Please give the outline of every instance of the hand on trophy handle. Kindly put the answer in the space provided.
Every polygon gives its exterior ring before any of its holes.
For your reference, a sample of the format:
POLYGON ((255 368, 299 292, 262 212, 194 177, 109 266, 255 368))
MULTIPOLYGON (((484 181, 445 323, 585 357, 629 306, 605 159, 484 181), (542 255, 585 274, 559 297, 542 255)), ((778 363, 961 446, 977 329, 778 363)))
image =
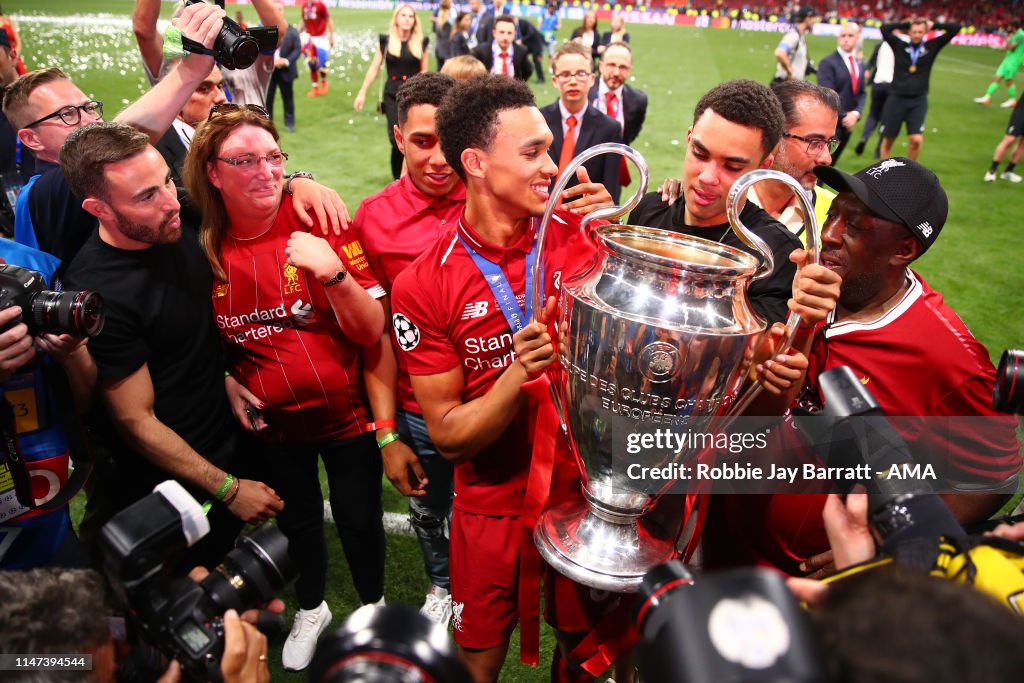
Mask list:
POLYGON ((773 396, 779 396, 799 386, 802 379, 808 367, 808 360, 806 356, 793 348, 785 349, 777 348, 785 341, 786 329, 782 323, 775 323, 769 331, 768 342, 776 352, 755 366, 756 378, 762 389, 773 396))
POLYGON ((557 353, 548 330, 547 321, 554 319, 557 307, 557 298, 549 295, 539 316, 535 318, 513 336, 513 345, 517 356, 517 360, 525 369, 528 377, 532 379, 536 378, 557 359, 557 353))
POLYGON ((788 303, 790 311, 800 316, 800 326, 805 329, 811 329, 819 322, 825 320, 828 314, 835 309, 840 292, 841 278, 837 273, 815 262, 808 262, 808 253, 801 248, 790 253, 789 260, 797 266, 797 272, 793 282, 793 296, 788 303))
POLYGON ((613 206, 613 199, 604 184, 592 182, 585 166, 580 166, 576 172, 578 184, 565 190, 561 194, 562 208, 568 210, 577 215, 585 215, 597 209, 606 207, 613 206), (573 197, 580 197, 572 201, 568 201, 573 197))

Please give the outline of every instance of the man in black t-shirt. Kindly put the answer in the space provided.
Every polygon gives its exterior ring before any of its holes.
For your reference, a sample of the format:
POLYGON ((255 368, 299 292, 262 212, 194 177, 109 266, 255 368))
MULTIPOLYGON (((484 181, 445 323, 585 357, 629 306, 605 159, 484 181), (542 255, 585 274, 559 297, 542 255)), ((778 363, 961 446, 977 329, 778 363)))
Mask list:
POLYGON ((927 98, 931 70, 939 51, 952 41, 962 28, 957 22, 932 25, 927 19, 917 18, 901 24, 887 23, 881 27, 883 40, 891 46, 895 57, 894 75, 889 96, 885 103, 881 118, 880 134, 881 138, 880 157, 883 161, 891 157, 893 144, 902 124, 906 121, 907 133, 907 157, 913 160, 918 158, 923 142, 924 124, 928 106, 927 98), (923 40, 930 28, 945 32, 930 40, 923 40), (895 29, 905 31, 909 37, 909 43, 902 40, 894 34, 895 29))
MULTIPOLYGON (((784 116, 778 98, 764 85, 747 79, 722 83, 705 94, 697 104, 692 125, 687 132, 687 142, 682 175, 682 197, 671 206, 664 204, 658 192, 648 193, 629 217, 629 224, 665 229, 718 242, 756 255, 756 251, 741 242, 730 228, 726 214, 726 198, 735 181, 741 176, 758 168, 770 168, 772 161, 772 152, 783 134, 784 116)), ((775 268, 770 275, 752 284, 749 291, 752 307, 770 323, 785 319, 796 267, 789 259, 790 252, 801 247, 799 239, 757 206, 748 201, 740 213, 740 220, 771 247, 775 268)))
POLYGON ((195 559, 216 561, 227 549, 243 522, 257 522, 274 516, 284 504, 264 483, 234 476, 243 460, 237 446, 239 435, 226 398, 224 366, 211 306, 212 276, 192 226, 182 226, 179 198, 166 163, 144 134, 124 124, 100 123, 74 131, 66 140, 59 160, 72 191, 83 198, 83 209, 99 221, 99 228, 90 235, 65 274, 68 287, 96 290, 104 296, 106 317, 103 332, 90 341, 89 348, 96 365, 98 385, 113 421, 131 452, 118 459, 117 489, 109 492, 121 507, 146 494, 156 482, 172 476, 191 488, 201 499, 214 498, 224 504, 214 507, 211 556, 195 559))

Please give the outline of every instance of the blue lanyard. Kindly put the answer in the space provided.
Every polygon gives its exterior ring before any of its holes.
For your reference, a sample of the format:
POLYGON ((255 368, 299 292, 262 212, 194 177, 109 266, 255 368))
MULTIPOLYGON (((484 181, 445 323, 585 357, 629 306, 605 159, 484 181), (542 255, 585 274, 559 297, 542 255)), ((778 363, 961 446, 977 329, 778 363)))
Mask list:
MULTIPOLYGON (((512 332, 515 333, 522 329, 530 320, 533 312, 532 291, 531 287, 533 270, 537 248, 537 234, 525 259, 526 270, 525 275, 525 311, 519 306, 514 293, 505 275, 498 265, 486 259, 474 250, 460 234, 459 239, 487 283, 506 319, 512 332)), ((540 275, 543 290, 543 264, 540 275)))
POLYGON ((918 60, 924 47, 923 43, 917 46, 909 45, 908 48, 908 53, 910 57, 912 64, 916 66, 918 60))

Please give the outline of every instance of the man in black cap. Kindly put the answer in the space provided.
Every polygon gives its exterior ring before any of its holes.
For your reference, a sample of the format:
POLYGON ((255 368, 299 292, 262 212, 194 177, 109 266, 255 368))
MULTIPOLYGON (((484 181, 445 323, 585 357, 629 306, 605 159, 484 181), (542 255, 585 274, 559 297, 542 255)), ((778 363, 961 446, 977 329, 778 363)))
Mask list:
MULTIPOLYGON (((850 175, 829 166, 816 166, 815 175, 839 193, 832 203, 822 233, 821 263, 843 278, 836 310, 796 344, 810 362, 802 386, 795 385, 783 405, 815 410, 823 407, 818 375, 839 366, 849 366, 889 416, 899 416, 891 424, 907 443, 916 463, 931 464, 940 477, 933 483, 961 523, 980 521, 997 511, 1015 490, 1021 459, 1015 435, 1015 418, 998 416, 991 408, 995 374, 988 352, 938 294, 909 266, 934 243, 948 216, 948 199, 935 173, 908 158, 892 158, 850 175)), ((766 561, 790 573, 827 573, 832 567, 821 512, 825 495, 777 495, 773 496, 738 496, 711 516, 704 534, 706 567, 766 561)), ((801 439, 797 436, 782 452, 800 458, 801 439)), ((764 363, 769 371, 778 359, 764 363)))
POLYGON ((772 83, 792 79, 800 80, 804 79, 807 72, 808 64, 806 37, 811 30, 818 17, 818 13, 810 7, 804 7, 797 10, 792 17, 793 28, 784 35, 774 53, 777 63, 776 71, 772 83))

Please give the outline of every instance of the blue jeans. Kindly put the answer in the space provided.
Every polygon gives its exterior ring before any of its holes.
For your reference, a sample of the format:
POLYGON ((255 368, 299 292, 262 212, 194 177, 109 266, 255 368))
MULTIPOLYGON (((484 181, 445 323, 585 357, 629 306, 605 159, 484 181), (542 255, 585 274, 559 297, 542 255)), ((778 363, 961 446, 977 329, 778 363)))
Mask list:
POLYGON ((410 522, 418 537, 423 557, 425 570, 432 584, 449 589, 449 545, 445 530, 445 522, 450 522, 453 491, 453 465, 443 458, 431 441, 422 415, 400 410, 396 414, 396 427, 402 439, 417 455, 429 482, 425 497, 409 497, 410 522))

